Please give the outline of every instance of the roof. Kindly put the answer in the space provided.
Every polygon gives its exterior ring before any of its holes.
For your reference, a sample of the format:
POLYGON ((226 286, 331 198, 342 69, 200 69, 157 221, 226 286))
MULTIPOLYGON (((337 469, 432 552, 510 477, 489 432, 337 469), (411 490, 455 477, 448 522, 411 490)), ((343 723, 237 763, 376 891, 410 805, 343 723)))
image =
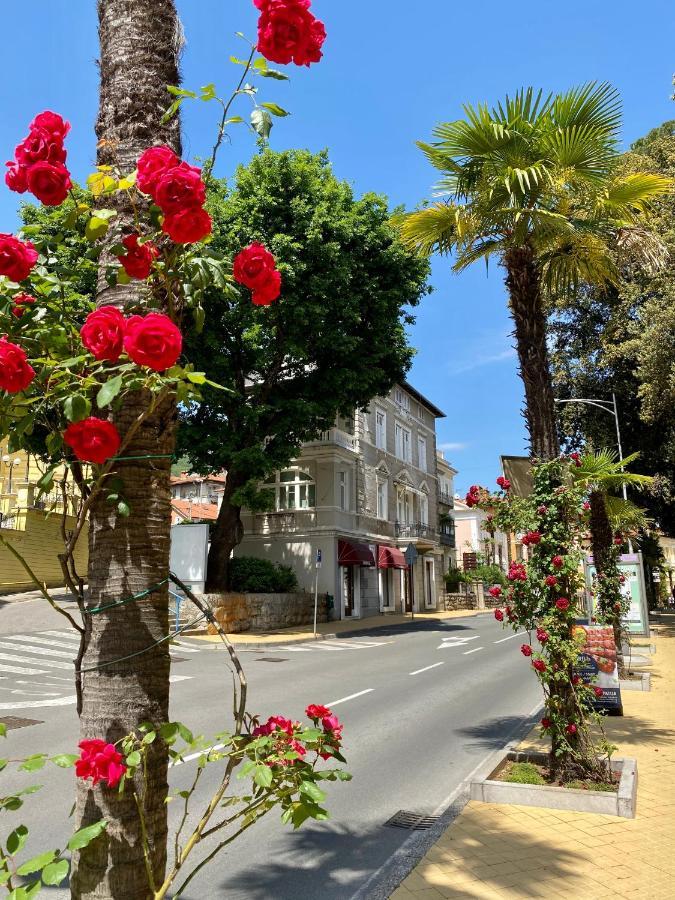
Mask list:
POLYGON ((437 418, 445 418, 446 414, 431 402, 408 382, 406 381, 402 381, 401 386, 416 399, 419 403, 423 405, 437 418))
POLYGON ((512 483, 512 492, 514 496, 525 498, 531 496, 533 489, 532 464, 530 458, 525 456, 500 456, 503 475, 512 483))
POLYGON ((176 499, 171 501, 172 512, 176 513, 180 518, 186 519, 204 521, 216 521, 218 517, 219 508, 217 504, 211 504, 195 503, 188 500, 180 500, 176 499))
POLYGON ((183 473, 179 476, 171 476, 171 484, 173 485, 193 483, 211 482, 226 484, 226 473, 205 475, 205 476, 187 473, 183 473))

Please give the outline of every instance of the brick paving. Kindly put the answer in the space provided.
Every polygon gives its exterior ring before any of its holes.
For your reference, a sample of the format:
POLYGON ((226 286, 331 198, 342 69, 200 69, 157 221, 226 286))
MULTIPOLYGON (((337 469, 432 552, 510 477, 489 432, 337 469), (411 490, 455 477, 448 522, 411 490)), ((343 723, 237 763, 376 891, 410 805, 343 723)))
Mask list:
MULTIPOLYGON (((593 900, 612 898, 631 900, 673 900, 675 893, 675 617, 664 616, 655 641, 657 652, 652 661, 652 692, 624 692, 624 717, 606 719, 606 732, 611 741, 619 746, 618 754, 638 758, 638 814, 634 820, 529 807, 471 802, 391 896, 392 900, 443 900, 450 897, 465 900, 494 900, 498 898, 563 897, 593 900)), ((524 743, 525 748, 540 744, 535 732, 524 743)))

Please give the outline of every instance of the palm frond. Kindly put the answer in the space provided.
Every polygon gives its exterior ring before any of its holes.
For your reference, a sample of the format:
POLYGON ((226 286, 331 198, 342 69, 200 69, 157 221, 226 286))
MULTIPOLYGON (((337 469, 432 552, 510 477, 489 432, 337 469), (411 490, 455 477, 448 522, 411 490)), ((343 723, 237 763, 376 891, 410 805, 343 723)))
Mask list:
POLYGON ((652 202, 657 198, 672 191, 675 183, 672 179, 659 175, 644 173, 634 173, 613 180, 597 198, 596 203, 597 216, 604 217, 609 214, 620 220, 630 223, 651 210, 652 202))
POLYGON ((539 256, 542 276, 542 282, 553 297, 560 297, 574 292, 580 284, 584 283, 601 285, 617 283, 619 274, 605 239, 596 233, 573 231, 567 235, 555 236, 553 241, 548 240, 549 236, 544 233, 538 243, 539 256))
POLYGON ((459 230, 462 226, 462 208, 450 203, 437 203, 418 211, 392 217, 392 223, 398 230, 404 243, 423 256, 429 256, 435 252, 446 254, 451 252, 457 242, 459 230))
POLYGON ((614 530, 621 531, 642 529, 648 526, 650 521, 645 510, 630 501, 615 495, 605 494, 605 505, 610 522, 614 530))
POLYGON ((620 459, 617 452, 611 449, 602 449, 597 451, 584 454, 580 461, 580 465, 575 467, 572 474, 575 480, 588 487, 598 489, 607 492, 620 489, 624 486, 630 487, 640 490, 653 486, 653 477, 627 471, 628 467, 639 458, 639 453, 634 453, 620 459))
POLYGON ((551 118, 557 127, 564 128, 575 126, 587 126, 596 127, 605 133, 607 143, 616 144, 620 130, 622 109, 619 92, 608 82, 599 83, 594 80, 583 85, 575 87, 563 93, 556 95, 551 105, 551 118))

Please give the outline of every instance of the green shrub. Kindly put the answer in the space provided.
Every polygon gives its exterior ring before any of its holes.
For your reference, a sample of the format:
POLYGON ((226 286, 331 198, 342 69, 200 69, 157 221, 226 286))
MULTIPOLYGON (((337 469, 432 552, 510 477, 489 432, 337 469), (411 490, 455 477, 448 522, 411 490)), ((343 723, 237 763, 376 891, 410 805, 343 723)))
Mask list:
POLYGON ((482 564, 475 569, 466 573, 472 581, 480 581, 489 586, 496 585, 500 585, 504 588, 509 584, 505 574, 499 565, 495 564, 482 564))
POLYGON ((512 764, 510 769, 503 779, 505 782, 525 784, 533 784, 540 785, 547 784, 536 765, 526 762, 517 762, 512 764))
POLYGON ((466 582, 467 580, 465 573, 460 569, 455 567, 450 567, 444 575, 445 582, 447 591, 451 593, 456 593, 460 584, 466 582))
POLYGON ((288 593, 297 590, 297 580, 295 574, 290 566, 276 565, 268 560, 243 556, 230 559, 228 570, 230 590, 242 593, 288 593))

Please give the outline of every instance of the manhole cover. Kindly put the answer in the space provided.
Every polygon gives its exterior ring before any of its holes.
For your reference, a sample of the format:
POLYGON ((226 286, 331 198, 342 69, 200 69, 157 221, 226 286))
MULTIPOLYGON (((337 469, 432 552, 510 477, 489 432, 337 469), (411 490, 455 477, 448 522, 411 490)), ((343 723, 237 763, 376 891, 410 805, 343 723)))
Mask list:
POLYGON ((17 729, 38 724, 43 724, 43 720, 37 720, 12 716, 0 717, 0 723, 4 724, 8 730, 17 729))
POLYGON ((279 663, 284 662, 289 660, 283 658, 273 657, 269 657, 265 658, 260 658, 255 661, 260 661, 272 663, 279 663))
POLYGON ((410 830, 426 830, 430 828, 439 820, 439 816, 432 816, 415 813, 410 811, 400 810, 389 820, 384 824, 389 826, 402 828, 410 830))

